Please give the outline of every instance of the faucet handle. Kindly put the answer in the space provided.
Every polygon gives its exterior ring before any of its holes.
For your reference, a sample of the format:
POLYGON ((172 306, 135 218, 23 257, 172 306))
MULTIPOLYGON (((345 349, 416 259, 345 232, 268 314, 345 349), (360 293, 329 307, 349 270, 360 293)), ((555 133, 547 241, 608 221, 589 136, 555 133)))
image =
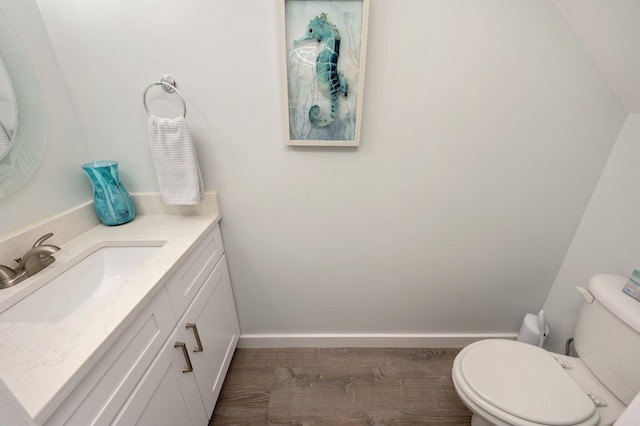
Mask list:
POLYGON ((41 245, 28 250, 23 256, 19 266, 26 272, 29 277, 37 273, 52 263, 56 260, 52 255, 61 249, 59 247, 52 245, 41 245))
POLYGON ((54 235, 53 233, 48 233, 42 236, 34 243, 33 248, 37 247, 43 244, 44 240, 45 241, 54 235))
MULTIPOLYGON (((45 241, 54 235, 53 233, 47 233, 38 239, 33 245, 32 249, 39 247, 45 247, 52 250, 46 250, 50 253, 45 252, 40 254, 40 258, 47 266, 55 260, 50 254, 60 250, 60 247, 52 244, 43 245, 44 241, 45 241)), ((16 260, 19 264, 22 259, 23 258, 16 260)))

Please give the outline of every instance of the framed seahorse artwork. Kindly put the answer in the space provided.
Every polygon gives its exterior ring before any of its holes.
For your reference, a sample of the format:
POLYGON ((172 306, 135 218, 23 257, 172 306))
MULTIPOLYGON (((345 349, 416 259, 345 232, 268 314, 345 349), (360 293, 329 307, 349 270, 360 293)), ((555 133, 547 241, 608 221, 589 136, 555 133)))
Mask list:
POLYGON ((286 95, 286 131, 288 145, 315 146, 358 146, 360 137, 368 24, 369 0, 280 0, 283 25, 282 37, 286 95))

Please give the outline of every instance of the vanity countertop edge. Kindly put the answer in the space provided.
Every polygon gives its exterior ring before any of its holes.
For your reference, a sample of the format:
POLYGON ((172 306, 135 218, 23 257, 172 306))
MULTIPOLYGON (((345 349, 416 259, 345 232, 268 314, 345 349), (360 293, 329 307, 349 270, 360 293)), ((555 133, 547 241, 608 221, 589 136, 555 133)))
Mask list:
MULTIPOLYGON (((47 281, 47 276, 54 276, 78 255, 106 242, 113 245, 158 244, 162 241, 162 246, 112 294, 108 296, 100 306, 79 321, 51 323, 0 323, 0 378, 29 417, 38 424, 42 424, 51 415, 164 285, 168 279, 206 234, 217 226, 220 219, 215 201, 215 208, 186 214, 171 211, 158 214, 140 214, 130 223, 114 227, 98 225, 61 245, 61 250, 55 255, 56 261, 37 278, 41 281, 47 281)), ((32 283, 30 278, 24 287, 32 283)))

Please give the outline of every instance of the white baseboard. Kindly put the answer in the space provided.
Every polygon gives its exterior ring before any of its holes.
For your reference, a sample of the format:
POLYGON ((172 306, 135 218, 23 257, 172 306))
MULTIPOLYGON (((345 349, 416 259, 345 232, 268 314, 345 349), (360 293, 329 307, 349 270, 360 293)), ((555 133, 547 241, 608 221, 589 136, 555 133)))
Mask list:
POLYGON ((365 347, 388 348, 459 348, 480 340, 495 338, 516 340, 517 333, 495 333, 493 334, 244 334, 239 337, 238 348, 273 348, 334 347, 365 347))

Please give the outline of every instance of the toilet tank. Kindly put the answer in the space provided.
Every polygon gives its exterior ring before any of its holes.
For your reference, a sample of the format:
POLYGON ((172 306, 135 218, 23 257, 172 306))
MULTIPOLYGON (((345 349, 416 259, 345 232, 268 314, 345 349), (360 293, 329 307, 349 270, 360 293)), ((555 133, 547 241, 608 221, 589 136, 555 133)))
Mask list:
POLYGON ((622 289, 629 278, 614 275, 600 274, 594 276, 589 280, 588 289, 595 299, 592 303, 585 303, 582 307, 575 332, 574 342, 576 351, 586 366, 598 379, 603 384, 627 406, 640 390, 640 302, 623 293, 622 289))

